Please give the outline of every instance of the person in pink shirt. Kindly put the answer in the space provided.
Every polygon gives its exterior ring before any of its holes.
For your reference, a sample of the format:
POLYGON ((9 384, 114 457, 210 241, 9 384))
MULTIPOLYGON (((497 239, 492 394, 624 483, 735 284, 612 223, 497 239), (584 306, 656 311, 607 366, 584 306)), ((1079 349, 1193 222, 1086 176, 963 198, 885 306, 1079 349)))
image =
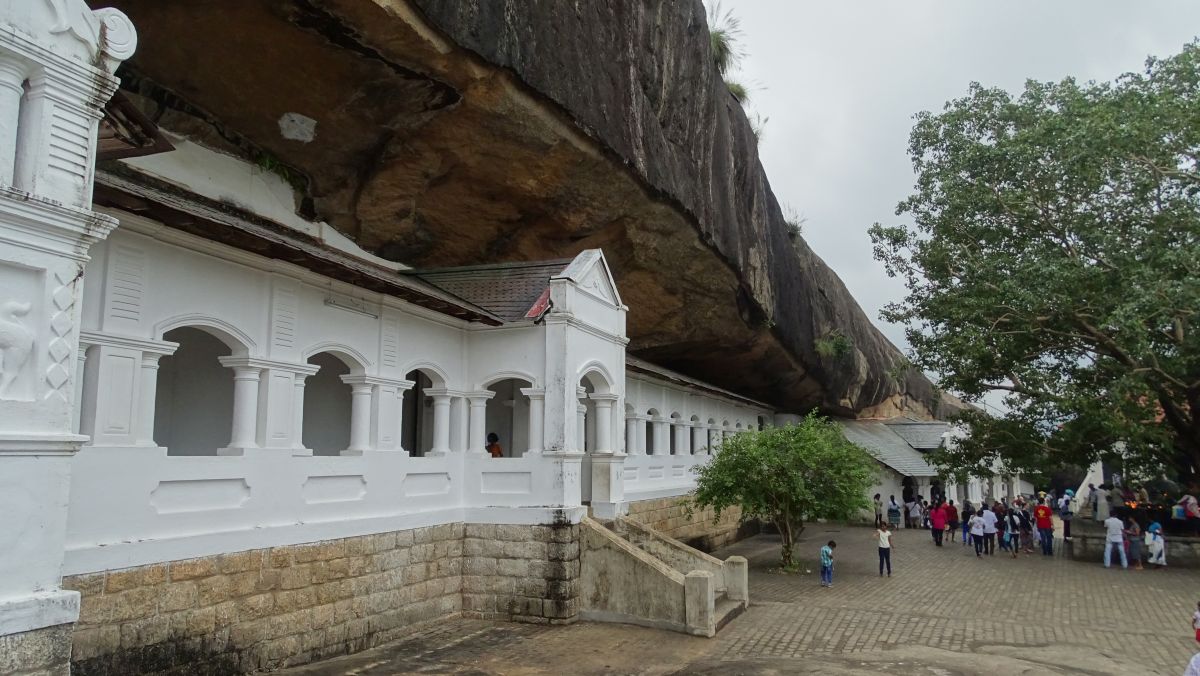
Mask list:
POLYGON ((930 521, 930 525, 935 545, 939 547, 943 546, 943 538, 948 519, 946 507, 940 500, 931 510, 929 515, 930 521))

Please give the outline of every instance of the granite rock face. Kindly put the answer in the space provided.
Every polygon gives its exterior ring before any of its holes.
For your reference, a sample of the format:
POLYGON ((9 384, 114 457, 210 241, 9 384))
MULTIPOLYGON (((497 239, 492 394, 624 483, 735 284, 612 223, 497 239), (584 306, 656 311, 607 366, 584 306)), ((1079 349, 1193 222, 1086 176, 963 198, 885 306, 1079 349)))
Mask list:
POLYGON ((757 154, 757 142, 739 104, 728 93, 708 54, 708 31, 701 0, 611 0, 603 3, 556 0, 208 0, 198 3, 116 0, 139 28, 140 50, 123 74, 127 87, 161 125, 218 148, 282 166, 303 192, 298 208, 337 227, 369 250, 416 267, 567 257, 585 248, 603 247, 629 311, 630 353, 790 411, 819 409, 845 415, 936 414, 937 393, 919 373, 896 374, 901 355, 870 322, 840 280, 799 237, 790 236, 757 154), (314 121, 315 138, 302 142, 283 136, 275 121, 297 112, 314 121))
MULTIPOLYGON (((530 2, 523 0, 414 0, 428 19, 460 45, 513 72, 528 85, 560 105, 591 136, 601 142, 645 182, 693 218, 705 242, 736 272, 745 299, 785 346, 821 386, 823 407, 862 411, 905 389, 922 403, 934 400, 930 386, 919 374, 899 383, 888 373, 899 359, 896 350, 873 326, 841 281, 801 238, 791 236, 758 158, 757 140, 741 107, 729 94, 709 55, 707 21, 701 0, 645 2, 640 0, 598 3, 530 2), (851 353, 822 358, 816 348, 817 340, 843 335, 852 347, 851 353)), ((640 347, 635 341, 633 351, 651 360, 692 372, 698 357, 669 345, 640 347)), ((790 399, 785 392, 763 393, 773 400, 790 399)))

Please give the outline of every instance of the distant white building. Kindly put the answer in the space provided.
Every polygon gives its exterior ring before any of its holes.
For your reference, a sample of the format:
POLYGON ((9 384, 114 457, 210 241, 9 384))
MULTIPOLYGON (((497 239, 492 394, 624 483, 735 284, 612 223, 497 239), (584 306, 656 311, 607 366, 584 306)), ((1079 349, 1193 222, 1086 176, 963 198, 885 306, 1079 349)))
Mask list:
POLYGON ((879 481, 869 492, 869 496, 879 493, 886 504, 892 495, 901 503, 914 496, 929 500, 939 494, 960 504, 967 499, 976 505, 985 499, 989 501, 1031 494, 1034 488, 1018 476, 999 475, 986 479, 973 478, 962 486, 951 480, 942 481, 934 467, 927 462, 926 454, 952 443, 963 432, 949 423, 938 421, 922 421, 905 418, 895 418, 886 420, 839 420, 847 439, 867 449, 879 462, 879 481))

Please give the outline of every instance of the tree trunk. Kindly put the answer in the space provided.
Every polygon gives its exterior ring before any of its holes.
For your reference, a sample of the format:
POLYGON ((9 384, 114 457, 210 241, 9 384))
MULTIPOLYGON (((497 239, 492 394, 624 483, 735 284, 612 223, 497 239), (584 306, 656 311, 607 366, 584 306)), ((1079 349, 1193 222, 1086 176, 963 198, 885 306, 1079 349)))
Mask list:
POLYGON ((787 519, 782 518, 777 520, 776 524, 781 536, 782 541, 781 554, 781 567, 788 570, 793 564, 793 560, 794 540, 790 524, 787 519))

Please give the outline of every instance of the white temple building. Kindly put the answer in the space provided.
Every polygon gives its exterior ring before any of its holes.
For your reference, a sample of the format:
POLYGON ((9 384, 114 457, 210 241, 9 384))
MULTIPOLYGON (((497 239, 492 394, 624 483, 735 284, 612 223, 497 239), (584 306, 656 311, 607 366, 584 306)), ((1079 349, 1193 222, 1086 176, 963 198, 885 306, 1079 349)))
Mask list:
POLYGON ((0 639, 11 654, 63 656, 63 645, 77 667, 134 668, 156 650, 200 650, 247 670, 351 650, 384 640, 395 625, 461 612, 571 620, 578 605, 579 545, 552 533, 575 526, 587 511, 608 518, 689 492, 693 469, 722 438, 772 422, 774 412, 766 405, 626 356, 625 306, 600 249, 566 260, 419 271, 375 257, 326 225, 296 216, 287 182, 260 167, 148 127, 142 131, 155 153, 122 160, 120 171, 94 171, 97 148, 117 148, 140 120, 108 101, 118 85, 112 71, 136 49, 135 27, 117 10, 89 10, 81 0, 0 2, 0 495, 6 524, 0 528, 0 639), (288 636, 251 636, 266 615, 300 627, 328 623, 327 646, 301 651, 288 636), (289 575, 331 548, 346 558, 329 557, 307 607, 290 595, 289 575), (403 599, 379 558, 404 544, 403 599), (471 549, 510 538, 515 545, 486 558, 471 549), (330 580, 354 579, 322 603, 330 580), (488 434, 497 435, 503 458, 486 453, 488 434), (386 608, 354 605, 387 593, 386 608), (520 561, 525 568, 509 573, 496 561, 520 561))

